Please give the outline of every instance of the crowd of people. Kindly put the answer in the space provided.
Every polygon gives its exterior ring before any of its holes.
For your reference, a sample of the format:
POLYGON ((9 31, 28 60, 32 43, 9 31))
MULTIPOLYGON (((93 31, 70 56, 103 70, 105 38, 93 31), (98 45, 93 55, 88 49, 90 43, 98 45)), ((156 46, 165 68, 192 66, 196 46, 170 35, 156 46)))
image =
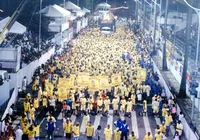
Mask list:
POLYGON ((28 64, 33 61, 40 58, 40 56, 48 51, 54 44, 49 40, 42 40, 41 42, 41 46, 40 51, 38 47, 39 45, 39 41, 38 37, 34 34, 33 35, 30 31, 23 34, 24 35, 19 35, 9 34, 2 44, 1 47, 7 47, 16 48, 20 46, 21 46, 21 55, 22 63, 27 64, 28 64))
POLYGON ((131 117, 131 112, 134 111, 135 107, 142 106, 143 111, 138 114, 143 115, 149 115, 149 110, 152 110, 146 105, 151 103, 153 115, 161 119, 161 124, 156 124, 158 125, 155 131, 155 136, 149 132, 144 136, 143 140, 165 140, 168 135, 169 135, 170 125, 174 125, 176 131, 173 137, 175 140, 179 140, 183 132, 183 127, 181 123, 183 117, 182 112, 177 118, 176 101, 172 97, 168 98, 167 97, 165 89, 159 84, 159 78, 158 74, 153 72, 152 66, 148 52, 146 48, 147 42, 145 37, 138 37, 132 33, 131 29, 127 27, 118 27, 115 33, 111 35, 102 35, 97 28, 88 29, 81 32, 78 37, 73 40, 70 44, 69 50, 61 57, 55 56, 45 64, 38 68, 31 84, 31 92, 26 95, 26 99, 23 105, 23 112, 20 118, 20 123, 17 127, 16 131, 13 130, 12 125, 12 113, 7 115, 3 121, 2 119, 1 131, 3 136, 9 136, 10 140, 15 138, 17 140, 38 140, 40 137, 40 125, 37 124, 37 115, 40 110, 48 110, 49 114, 47 118, 46 131, 48 139, 54 139, 54 135, 57 131, 55 112, 55 110, 59 109, 58 105, 62 105, 61 113, 62 111, 64 137, 69 140, 72 139, 79 140, 83 134, 89 140, 95 139, 99 140, 103 139, 110 140, 121 140, 125 139, 136 140, 138 137, 133 130, 129 130, 129 125, 126 121, 126 117, 131 117), (59 79, 64 78, 68 79, 73 75, 77 75, 81 72, 87 72, 91 76, 108 76, 110 84, 112 74, 121 74, 121 84, 114 86, 110 85, 108 89, 101 89, 94 91, 87 87, 89 86, 83 87, 79 86, 75 78, 73 85, 75 86, 64 93, 60 93, 59 92, 59 79), (109 110, 113 110, 115 115, 119 116, 119 120, 114 120, 114 125, 117 127, 113 130, 109 123, 103 131, 104 135, 105 136, 101 137, 102 129, 100 124, 95 131, 94 125, 90 120, 90 115, 110 116, 109 110), (78 117, 82 116, 86 126, 84 132, 80 132, 80 126, 79 122, 72 122, 72 117, 76 115, 78 117), (146 79, 142 80, 137 76, 140 67, 146 69, 146 79), (61 98, 64 94, 65 99, 61 98))

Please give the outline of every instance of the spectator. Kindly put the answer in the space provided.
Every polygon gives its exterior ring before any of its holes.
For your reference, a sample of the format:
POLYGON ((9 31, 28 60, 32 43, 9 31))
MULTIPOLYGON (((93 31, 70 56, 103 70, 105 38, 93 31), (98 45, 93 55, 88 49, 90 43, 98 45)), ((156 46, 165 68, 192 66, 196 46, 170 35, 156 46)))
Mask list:
POLYGON ((22 130, 20 126, 18 124, 17 129, 15 132, 15 140, 22 140, 23 131, 22 130))

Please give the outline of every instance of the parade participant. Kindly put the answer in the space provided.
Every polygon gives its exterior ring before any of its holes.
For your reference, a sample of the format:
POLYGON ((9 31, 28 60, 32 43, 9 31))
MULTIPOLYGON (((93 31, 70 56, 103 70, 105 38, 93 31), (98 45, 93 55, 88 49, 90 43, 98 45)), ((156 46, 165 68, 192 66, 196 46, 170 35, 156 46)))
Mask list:
POLYGON ((42 101, 42 105, 45 110, 47 108, 47 104, 48 102, 46 96, 43 96, 42 101))
POLYGON ((65 125, 64 126, 64 130, 66 134, 67 135, 65 135, 67 140, 70 140, 72 135, 72 124, 69 119, 69 117, 66 121, 65 125))
POLYGON ((120 112, 121 114, 124 113, 126 104, 126 99, 125 101, 124 96, 122 96, 122 98, 120 102, 121 104, 120 108, 120 112))
POLYGON ((100 140, 101 134, 101 126, 99 125, 95 131, 95 140, 100 140))
POLYGON ((39 140, 40 136, 40 125, 36 125, 38 124, 36 122, 34 125, 35 136, 35 140, 39 140))
POLYGON ((33 103, 35 110, 38 110, 39 106, 39 101, 38 97, 35 97, 33 101, 33 103))
POLYGON ((118 127, 114 130, 113 139, 114 140, 120 140, 121 138, 121 132, 118 127))
POLYGON ((84 94, 80 99, 81 107, 81 111, 84 112, 86 111, 86 104, 87 100, 84 96, 84 94))
POLYGON ((29 140, 35 140, 35 132, 33 126, 34 125, 31 125, 28 130, 28 136, 29 140))
POLYGON ((166 136, 170 135, 169 134, 170 126, 172 121, 172 117, 169 112, 165 117, 165 121, 166 131, 166 136))
POLYGON ((53 122, 56 122, 56 120, 52 114, 50 112, 47 118, 47 123, 48 121, 49 123, 51 118, 53 122))
POLYGON ((147 116, 147 101, 145 99, 143 102, 143 115, 147 116))
POLYGON ((103 100, 102 102, 101 96, 98 101, 97 99, 97 104, 98 108, 97 109, 99 115, 102 110, 103 100))
POLYGON ((88 140, 92 140, 93 139, 94 131, 94 127, 91 123, 90 121, 86 127, 86 129, 85 133, 87 137, 88 140))
POLYGON ((73 135, 73 139, 75 140, 79 140, 80 132, 80 126, 78 121, 75 126, 74 125, 72 131, 73 135))
POLYGON ((179 134, 179 136, 181 136, 183 131, 183 126, 180 120, 177 122, 176 129, 176 130, 179 134))
POLYGON ((89 115, 92 110, 93 108, 93 106, 94 101, 91 95, 88 100, 88 111, 89 115))
POLYGON ((108 96, 107 96, 103 103, 104 105, 104 113, 107 114, 109 110, 110 102, 110 100, 108 96))
POLYGON ((130 135, 129 134, 129 139, 132 140, 136 140, 136 137, 133 131, 132 131, 130 135))
POLYGON ((159 130, 156 134, 155 132, 155 140, 162 140, 162 134, 159 130))
POLYGON ((31 103, 30 107, 31 105, 30 109, 29 113, 30 111, 30 116, 32 123, 35 121, 35 109, 33 105, 31 103))
POLYGON ((114 124, 117 128, 121 129, 121 127, 123 123, 123 122, 120 117, 118 120, 114 122, 114 124))
POLYGON ((165 122, 162 122, 162 124, 160 124, 160 129, 161 133, 166 134, 166 129, 165 122))
POLYGON ((67 114, 67 107, 66 102, 63 102, 62 111, 62 115, 64 119, 65 114, 67 114))
POLYGON ((30 108, 30 104, 27 99, 26 99, 24 103, 24 111, 26 114, 28 119, 29 117, 30 119, 29 112, 30 108))
POLYGON ((132 105, 133 107, 131 100, 131 98, 129 98, 127 104, 127 108, 126 112, 129 118, 131 117, 132 105))
POLYGON ((22 137, 23 140, 27 140, 28 138, 28 130, 30 125, 29 124, 27 120, 24 124, 25 125, 22 125, 23 134, 22 137))
POLYGON ((112 101, 112 105, 114 112, 115 116, 116 115, 118 114, 118 109, 119 99, 118 101, 117 96, 115 96, 115 97, 112 101))
POLYGON ((128 136, 129 128, 128 123, 127 125, 126 120, 124 120, 122 126, 121 124, 121 128, 120 128, 122 132, 121 137, 121 139, 125 138, 125 140, 128 140, 128 136))
POLYGON ((112 128, 111 130, 110 125, 106 125, 108 126, 104 129, 104 139, 107 140, 112 140, 112 128))
POLYGON ((159 103, 156 98, 155 100, 152 104, 154 116, 157 117, 158 116, 159 108, 159 103))
POLYGON ((88 113, 85 113, 84 117, 83 118, 83 122, 85 126, 87 126, 89 121, 90 121, 90 115, 89 117, 88 113))
POLYGON ((156 134, 161 131, 160 127, 161 126, 157 125, 155 130, 155 134, 156 134))
POLYGON ((144 136, 144 140, 153 140, 153 138, 150 132, 147 132, 149 133, 144 136))

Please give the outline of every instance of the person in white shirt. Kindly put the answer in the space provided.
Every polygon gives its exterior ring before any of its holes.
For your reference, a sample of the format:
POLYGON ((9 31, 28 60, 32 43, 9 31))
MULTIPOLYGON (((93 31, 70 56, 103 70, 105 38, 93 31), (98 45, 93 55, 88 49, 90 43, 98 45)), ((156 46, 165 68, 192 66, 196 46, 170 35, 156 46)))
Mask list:
POLYGON ((15 132, 16 138, 15 136, 15 140, 22 140, 23 131, 22 130, 20 126, 18 126, 18 128, 15 132))
POLYGON ((23 78, 22 86, 23 90, 25 90, 28 84, 28 82, 26 76, 23 78))
POLYGON ((5 126, 6 128, 5 124, 5 120, 2 120, 1 123, 1 133, 4 134, 5 132, 5 126))
POLYGON ((53 114, 54 116, 54 111, 56 103, 54 98, 52 97, 49 101, 49 112, 53 114))
POLYGON ((150 95, 151 87, 148 85, 146 85, 146 89, 147 97, 151 96, 150 95))
POLYGON ((11 116, 13 113, 13 109, 14 105, 11 105, 11 106, 8 111, 8 114, 11 116))
POLYGON ((182 121, 183 121, 184 116, 182 112, 180 112, 179 116, 179 120, 182 121))

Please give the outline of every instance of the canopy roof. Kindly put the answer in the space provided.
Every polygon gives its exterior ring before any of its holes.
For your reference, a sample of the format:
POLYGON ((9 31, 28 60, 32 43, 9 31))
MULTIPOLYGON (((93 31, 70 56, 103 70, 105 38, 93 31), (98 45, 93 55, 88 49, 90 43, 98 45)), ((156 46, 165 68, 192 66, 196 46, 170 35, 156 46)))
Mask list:
POLYGON ((53 6, 51 5, 46 7, 40 11, 41 13, 48 17, 56 17, 54 18, 59 17, 67 17, 71 16, 71 12, 70 12, 67 10, 55 4, 53 6))
MULTIPOLYGON (((64 4, 65 9, 75 11, 81 10, 81 8, 73 3, 69 1, 65 2, 65 6, 64 4)), ((62 5, 63 5, 63 4, 62 3, 62 5)))
POLYGON ((86 8, 81 9, 86 13, 90 13, 91 11, 86 8))
MULTIPOLYGON (((20 34, 22 34, 26 32, 26 27, 18 22, 16 20, 13 25, 9 31, 9 33, 20 34)), ((3 29, 9 21, 10 19, 9 15, 8 17, 5 18, 0 21, 0 33, 1 31, 2 33, 3 29)))
POLYGON ((78 17, 82 17, 87 13, 85 11, 81 10, 77 11, 74 12, 76 12, 76 16, 78 17))
POLYGON ((101 3, 96 6, 97 7, 105 7, 110 8, 112 6, 108 4, 104 2, 105 3, 101 3))

